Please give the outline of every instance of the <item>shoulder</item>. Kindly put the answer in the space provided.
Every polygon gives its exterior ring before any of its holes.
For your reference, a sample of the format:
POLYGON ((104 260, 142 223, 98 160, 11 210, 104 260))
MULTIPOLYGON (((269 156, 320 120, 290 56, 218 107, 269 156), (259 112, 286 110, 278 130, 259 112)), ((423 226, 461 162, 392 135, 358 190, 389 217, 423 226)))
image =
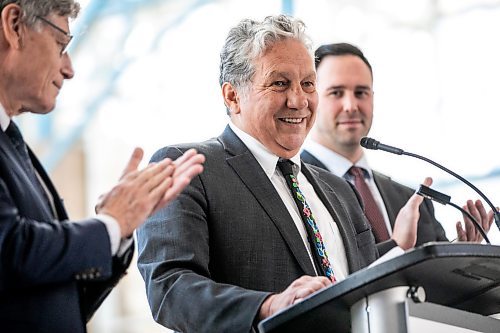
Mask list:
POLYGON ((392 190, 402 194, 403 193, 411 195, 415 192, 415 190, 407 186, 395 181, 390 177, 386 175, 374 170, 373 173, 374 180, 378 187, 386 187, 391 186, 392 190))
POLYGON ((312 154, 308 151, 307 150, 303 150, 300 155, 303 162, 327 170, 327 167, 312 154))
POLYGON ((176 159, 188 150, 193 148, 197 150, 197 152, 202 154, 207 157, 212 156, 218 152, 222 152, 223 148, 220 142, 215 138, 213 138, 202 142, 186 143, 182 143, 163 147, 155 152, 151 158, 150 162, 157 162, 166 158, 176 159))

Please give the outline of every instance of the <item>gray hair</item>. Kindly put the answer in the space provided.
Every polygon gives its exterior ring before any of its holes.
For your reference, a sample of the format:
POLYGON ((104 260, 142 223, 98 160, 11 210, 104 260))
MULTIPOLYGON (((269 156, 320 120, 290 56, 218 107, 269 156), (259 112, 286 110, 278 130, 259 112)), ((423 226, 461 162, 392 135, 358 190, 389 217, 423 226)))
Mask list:
POLYGON ((287 39, 295 39, 303 43, 312 55, 312 43, 310 38, 305 34, 305 25, 301 20, 285 15, 279 15, 275 16, 268 16, 261 22, 256 21, 249 19, 242 20, 239 24, 230 30, 220 55, 221 60, 220 65, 220 73, 219 82, 221 87, 226 81, 236 88, 244 88, 249 83, 255 72, 254 60, 263 55, 267 49, 271 47, 277 42, 287 39))
POLYGON ((0 0, 0 14, 4 7, 10 4, 16 4, 20 6, 22 10, 22 19, 25 24, 31 27, 35 24, 37 16, 45 17, 51 14, 55 14, 61 16, 65 16, 75 19, 78 15, 80 8, 79 3, 73 0, 0 0))

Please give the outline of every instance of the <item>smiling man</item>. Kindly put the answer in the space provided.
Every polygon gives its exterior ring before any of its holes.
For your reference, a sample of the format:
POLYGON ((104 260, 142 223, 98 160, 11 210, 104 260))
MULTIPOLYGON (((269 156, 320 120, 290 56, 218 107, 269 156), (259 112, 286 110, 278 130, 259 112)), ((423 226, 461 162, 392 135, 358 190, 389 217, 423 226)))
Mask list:
MULTIPOLYGON (((310 43, 301 21, 282 15, 267 18, 263 21, 243 20, 229 32, 221 53, 220 80, 222 95, 230 120, 224 132, 218 137, 201 143, 176 145, 163 148, 153 156, 154 161, 177 157, 193 146, 207 157, 204 173, 194 179, 172 204, 151 217, 138 231, 139 268, 146 283, 147 294, 153 316, 158 323, 180 332, 250 332, 259 321, 366 266, 378 257, 373 235, 362 211, 358 198, 349 183, 321 169, 307 166, 300 161, 299 151, 315 119, 317 103, 316 76, 310 43)), ((420 197, 414 196, 398 220, 405 227, 405 236, 392 243, 406 249, 414 245, 420 197)))
MULTIPOLYGON (((384 247, 394 234, 396 219, 400 210, 416 191, 394 181, 389 177, 371 169, 360 143, 361 138, 368 135, 372 125, 374 102, 372 67, 360 49, 348 43, 322 45, 314 52, 318 77, 317 85, 319 97, 318 110, 318 118, 311 133, 311 140, 307 142, 301 155, 303 161, 330 171, 339 177, 343 177, 354 184, 361 194, 367 209, 367 216, 372 224, 379 247, 384 247), (352 171, 359 169, 359 173, 352 171)), ((416 246, 433 241, 447 241, 443 227, 435 218, 432 202, 426 199, 420 208, 416 246)), ((481 223, 484 230, 488 231, 493 220, 493 212, 487 213, 481 201, 472 202, 470 199, 464 207, 481 223)), ((456 226, 457 238, 462 241, 481 242, 482 238, 469 219, 464 216, 464 227, 459 221, 456 226)))
POLYGON ((0 0, 0 257, 0 331, 12 333, 36 332, 51 333, 78 333, 86 331, 85 324, 124 274, 131 260, 133 252, 132 234, 137 226, 143 223, 148 215, 165 205, 183 189, 194 175, 202 171, 203 156, 190 151, 174 162, 168 159, 137 170, 143 154, 140 148, 135 150, 118 184, 102 197, 96 208, 97 216, 79 221, 69 221, 64 205, 43 167, 24 141, 20 131, 13 119, 25 113, 46 114, 54 109, 56 98, 65 80, 73 78, 74 72, 66 48, 71 39, 68 23, 68 18, 76 18, 80 6, 72 0, 0 0))

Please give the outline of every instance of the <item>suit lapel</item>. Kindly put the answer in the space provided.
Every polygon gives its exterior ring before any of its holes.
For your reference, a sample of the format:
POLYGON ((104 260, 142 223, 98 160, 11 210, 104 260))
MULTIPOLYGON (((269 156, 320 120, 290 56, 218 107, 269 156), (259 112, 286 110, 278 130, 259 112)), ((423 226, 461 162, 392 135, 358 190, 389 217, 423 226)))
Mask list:
MULTIPOLYGON (((394 207, 394 204, 399 203, 401 200, 398 195, 393 194, 398 192, 392 188, 390 178, 374 171, 373 174, 375 183, 380 193, 384 203, 389 219, 391 225, 393 228, 396 218, 396 212, 399 212, 399 208, 394 207)), ((401 206, 405 204, 403 203, 401 206)))
POLYGON ((301 158, 303 162, 314 165, 323 169, 329 171, 329 170, 325 164, 324 164, 320 161, 313 155, 306 150, 303 150, 301 154, 301 158))
POLYGON ((48 175, 38 159, 29 146, 28 147, 28 152, 33 165, 35 169, 44 183, 50 194, 52 198, 56 212, 57 217, 59 221, 68 220, 68 216, 62 200, 59 195, 48 175))
POLYGON ((226 160, 229 165, 237 174, 241 180, 250 191, 270 218, 275 225, 305 274, 310 275, 315 275, 314 269, 301 237, 293 222, 293 220, 274 187, 257 161, 248 149, 228 126, 223 134, 219 137, 219 141, 223 144, 224 148, 229 155, 226 160))
POLYGON ((51 210, 46 201, 40 192, 40 191, 32 182, 25 169, 24 168, 24 164, 19 154, 15 149, 11 143, 10 140, 4 132, 0 130, 0 147, 9 161, 10 168, 10 172, 13 176, 17 177, 22 185, 30 195, 33 201, 31 204, 36 206, 44 210, 47 216, 53 216, 52 210, 51 210))
POLYGON ((335 191, 327 184, 321 181, 318 172, 302 163, 301 170, 304 175, 312 185, 316 193, 336 223, 338 227, 342 237, 347 258, 350 272, 357 270, 359 265, 357 259, 360 254, 356 242, 356 232, 350 217, 344 209, 342 204, 339 200, 335 191))

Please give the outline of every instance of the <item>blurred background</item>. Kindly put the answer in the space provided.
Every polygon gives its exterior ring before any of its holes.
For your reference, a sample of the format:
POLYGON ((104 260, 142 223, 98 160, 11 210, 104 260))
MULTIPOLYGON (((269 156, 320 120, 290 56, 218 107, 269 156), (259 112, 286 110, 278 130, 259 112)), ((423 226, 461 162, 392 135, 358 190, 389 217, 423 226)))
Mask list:
MULTIPOLYGON (((203 140, 220 134, 228 120, 222 100, 218 80, 219 53, 228 30, 243 18, 261 19, 268 15, 282 13, 294 15, 305 22, 316 47, 322 44, 343 41, 353 43, 362 49, 374 68, 375 116, 371 136, 382 142, 434 159, 467 178, 483 191, 496 205, 500 205, 500 158, 499 154, 500 94, 500 45, 497 40, 500 29, 500 1, 490 0, 232 0, 80 0, 83 9, 78 19, 70 24, 75 37, 70 51, 76 75, 73 80, 66 82, 55 111, 48 117, 31 116, 18 119, 27 140, 35 149, 53 177, 72 217, 76 219, 92 214, 98 197, 116 182, 133 148, 138 145, 145 149, 147 161, 156 150, 168 144, 203 140)), ((143 282, 134 261, 127 274, 89 324, 90 333, 116 333, 170 332, 155 323, 148 308, 143 282)), ((418 186, 425 176, 432 176, 435 182, 433 188, 450 195, 454 203, 462 205, 467 198, 479 198, 474 192, 443 172, 422 161, 370 150, 368 157, 375 168, 410 186, 418 186)), ((461 215, 451 207, 435 205, 438 216, 451 240, 456 237, 454 225, 461 215)), ((500 235, 494 225, 489 235, 493 244, 500 244, 500 235)))

